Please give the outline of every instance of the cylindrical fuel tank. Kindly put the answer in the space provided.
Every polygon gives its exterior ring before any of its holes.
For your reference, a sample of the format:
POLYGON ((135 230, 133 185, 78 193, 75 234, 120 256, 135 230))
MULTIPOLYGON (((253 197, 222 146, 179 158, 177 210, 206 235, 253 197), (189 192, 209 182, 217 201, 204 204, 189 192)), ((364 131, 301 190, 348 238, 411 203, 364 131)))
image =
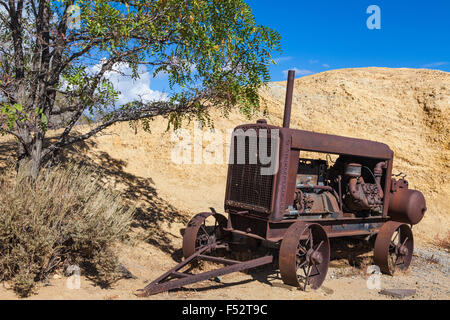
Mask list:
POLYGON ((423 217, 426 210, 426 203, 423 194, 419 191, 411 189, 400 189, 395 192, 390 194, 389 207, 389 214, 394 221, 402 222, 414 225, 421 221, 423 217))

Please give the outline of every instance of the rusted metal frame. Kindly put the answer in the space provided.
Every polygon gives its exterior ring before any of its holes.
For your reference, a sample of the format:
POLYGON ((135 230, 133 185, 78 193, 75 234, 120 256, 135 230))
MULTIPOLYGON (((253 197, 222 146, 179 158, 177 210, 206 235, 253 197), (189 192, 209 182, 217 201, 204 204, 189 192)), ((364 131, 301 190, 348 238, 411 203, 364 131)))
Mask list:
POLYGON ((327 232, 327 234, 329 238, 344 237, 356 236, 369 235, 377 233, 378 229, 377 227, 376 229, 368 230, 348 230, 332 232, 327 232))
MULTIPOLYGON (((309 219, 305 219, 300 221, 307 223, 315 223, 319 224, 325 228, 328 234, 329 232, 331 236, 346 236, 343 231, 332 231, 330 228, 335 225, 349 224, 374 223, 381 223, 385 222, 389 219, 381 216, 376 217, 358 218, 345 217, 337 218, 309 219), (335 235, 333 234, 339 232, 342 234, 340 235, 335 235)), ((288 219, 283 221, 275 222, 269 222, 268 230, 266 240, 272 242, 276 242, 283 239, 284 232, 293 224, 300 220, 294 219, 288 219)), ((351 235, 361 234, 365 234, 367 230, 363 229, 358 229, 356 230, 348 230, 355 233, 351 235)), ((251 236, 249 233, 247 236, 251 236)))
POLYGON ((281 128, 279 131, 280 133, 280 137, 279 162, 276 187, 274 191, 274 195, 275 199, 274 204, 274 208, 272 213, 269 217, 269 220, 274 221, 279 221, 283 219, 284 214, 284 210, 286 206, 286 202, 288 187, 289 165, 289 158, 291 149, 291 140, 290 129, 281 128))
MULTIPOLYGON (((293 219, 278 221, 269 221, 259 218, 255 218, 267 223, 266 236, 264 237, 253 233, 235 229, 233 226, 227 228, 224 230, 237 234, 260 240, 276 241, 281 240, 282 237, 274 236, 276 237, 271 237, 272 232, 270 231, 277 229, 272 227, 276 225, 280 226, 279 230, 286 230, 289 226, 298 221, 299 220, 293 219)), ((375 223, 380 223, 385 222, 389 219, 386 217, 378 216, 376 217, 356 218, 348 217, 331 218, 315 219, 305 219, 301 221, 308 223, 317 223, 324 226, 329 226, 347 224, 375 223)), ((361 232, 365 233, 365 230, 361 229, 361 232)), ((358 230, 352 230, 352 231, 358 232, 358 230)), ((330 233, 334 233, 333 231, 329 231, 330 233)))
POLYGON ((150 287, 158 284, 162 281, 166 279, 173 274, 188 264, 195 259, 204 252, 206 252, 212 248, 212 244, 203 248, 202 248, 188 258, 184 260, 180 263, 159 277, 152 282, 143 289, 145 290, 150 287))
POLYGON ((245 209, 263 213, 268 214, 270 213, 270 210, 265 208, 249 204, 242 203, 237 201, 230 200, 226 200, 225 202, 228 206, 245 209))
POLYGON ((385 144, 367 140, 345 137, 302 130, 294 129, 288 129, 291 131, 292 139, 292 148, 313 152, 328 153, 365 157, 386 160, 392 159, 392 150, 385 144))
POLYGON ((241 263, 240 261, 223 258, 211 256, 203 255, 199 255, 198 258, 200 260, 214 262, 219 263, 232 265, 234 264, 241 263))
MULTIPOLYGON (((228 206, 227 202, 230 198, 231 186, 231 160, 228 166, 227 179, 225 196, 224 205, 224 211, 227 212, 228 206)), ((230 225, 230 219, 228 219, 228 225, 230 225)), ((233 135, 232 138, 233 140, 233 135)), ((232 144, 231 145, 232 147, 232 144)))
POLYGON ((174 272, 173 273, 172 271, 171 276, 179 278, 184 278, 190 276, 190 274, 185 273, 176 271, 174 272))
MULTIPOLYGON (((368 223, 383 222, 387 221, 387 218, 382 216, 374 216, 370 217, 361 218, 357 217, 345 217, 331 218, 309 219, 302 219, 301 221, 308 223, 330 224, 343 224, 368 223)), ((280 221, 270 221, 269 224, 289 224, 289 225, 299 220, 295 219, 287 219, 280 221)))
POLYGON ((232 229, 227 229, 225 230, 236 234, 237 234, 250 237, 255 239, 262 240, 266 240, 266 238, 264 237, 262 237, 253 233, 251 233, 239 230, 234 229, 230 228, 232 229))
POLYGON ((295 194, 296 188, 296 179, 298 171, 298 167, 300 152, 300 150, 295 149, 291 149, 289 155, 289 168, 287 186, 286 203, 291 205, 294 201, 295 194))
POLYGON ((387 166, 385 178, 384 191, 383 211, 382 216, 386 218, 388 215, 388 211, 391 192, 390 193, 391 187, 392 174, 393 162, 393 155, 387 162, 387 166))
POLYGON ((340 213, 343 214, 343 207, 342 190, 342 176, 340 175, 338 175, 338 182, 339 200, 340 213))
POLYGON ((278 155, 274 158, 276 159, 277 163, 275 164, 278 169, 274 176, 273 184, 272 188, 271 205, 271 213, 269 217, 273 215, 273 214, 276 209, 276 190, 279 178, 279 166, 281 162, 280 155, 280 149, 281 142, 282 140, 280 136, 278 137, 276 155, 278 155))
MULTIPOLYGON (((191 275, 190 274, 186 277, 170 281, 157 283, 153 282, 144 288, 139 296, 147 296, 178 288, 182 287, 186 285, 191 284, 216 277, 222 276, 230 273, 237 272, 249 269, 268 264, 273 262, 273 256, 270 255, 259 258, 243 262, 241 262, 218 269, 205 272, 199 274, 191 275)), ((189 261, 192 261, 199 256, 198 252, 192 256, 195 257, 189 261)))
MULTIPOLYGON (((378 230, 378 228, 370 230, 347 230, 334 232, 332 231, 327 231, 327 236, 330 238, 346 237, 359 236, 365 236, 369 235, 376 234, 378 230)), ((282 240, 283 240, 284 236, 276 236, 274 237, 270 237, 266 239, 265 240, 272 243, 276 243, 282 240)), ((306 237, 301 237, 300 240, 306 240, 306 237)))
POLYGON ((228 243, 216 243, 214 247, 215 250, 220 249, 228 249, 229 247, 228 243))

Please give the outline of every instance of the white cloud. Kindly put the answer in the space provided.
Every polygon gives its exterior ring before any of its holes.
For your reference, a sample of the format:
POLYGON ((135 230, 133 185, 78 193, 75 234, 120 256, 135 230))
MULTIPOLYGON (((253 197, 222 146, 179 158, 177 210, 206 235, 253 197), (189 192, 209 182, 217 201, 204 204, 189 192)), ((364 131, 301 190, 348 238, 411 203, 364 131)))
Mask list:
POLYGON ((327 64, 322 64, 323 67, 327 68, 331 67, 327 64))
POLYGON ((319 62, 319 60, 311 59, 309 61, 310 64, 314 64, 319 62))
MULTIPOLYGON (((133 73, 126 63, 117 63, 113 68, 113 70, 105 73, 104 77, 110 81, 113 85, 115 90, 119 92, 117 103, 121 105, 136 100, 142 100, 143 102, 160 101, 168 100, 168 96, 166 93, 159 91, 150 89, 151 75, 144 66, 138 67, 139 79, 133 79, 129 76, 133 73)), ((91 69, 97 73, 100 69, 102 61, 91 69)))
POLYGON ((290 70, 294 70, 296 76, 302 76, 311 74, 315 73, 313 71, 304 69, 300 69, 293 67, 295 68, 286 69, 288 70, 283 70, 282 72, 285 77, 287 77, 289 69, 290 70))
POLYGON ((291 60, 292 58, 291 56, 287 56, 285 57, 278 57, 273 59, 276 64, 277 64, 287 61, 291 60))
POLYGON ((433 62, 435 63, 431 63, 423 65, 423 67, 435 67, 445 65, 449 63, 447 62, 433 62))

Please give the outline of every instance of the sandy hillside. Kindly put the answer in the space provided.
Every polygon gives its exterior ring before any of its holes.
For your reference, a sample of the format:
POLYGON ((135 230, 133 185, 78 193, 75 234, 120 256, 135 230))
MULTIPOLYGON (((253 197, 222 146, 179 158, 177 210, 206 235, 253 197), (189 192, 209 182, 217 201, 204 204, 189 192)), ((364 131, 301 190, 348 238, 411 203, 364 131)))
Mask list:
MULTIPOLYGON (((423 221, 414 228, 416 242, 423 246, 431 245, 437 237, 443 237, 450 228, 450 218, 447 201, 450 194, 450 73, 420 69, 360 68, 335 70, 296 79, 291 120, 291 127, 319 132, 380 141, 389 145, 395 152, 394 173, 401 172, 407 173, 410 186, 423 192, 427 201, 428 210, 423 221)), ((122 248, 120 254, 123 264, 137 276, 138 280, 121 280, 112 293, 89 286, 85 291, 75 294, 63 291, 63 280, 55 280, 56 287, 44 287, 37 298, 59 298, 53 293, 56 288, 63 298, 100 298, 115 292, 122 298, 132 298, 131 290, 142 286, 144 279, 152 279, 168 269, 180 258, 181 238, 180 231, 191 216, 212 206, 222 213, 227 169, 225 161, 229 140, 229 131, 238 124, 253 122, 263 115, 256 115, 250 120, 237 113, 231 113, 227 119, 220 118, 218 113, 213 113, 215 127, 213 135, 209 129, 201 130, 203 138, 203 159, 197 164, 192 153, 188 158, 192 163, 176 164, 170 158, 180 141, 172 132, 166 132, 167 121, 161 118, 155 119, 151 124, 152 134, 133 129, 125 123, 115 125, 84 144, 74 147, 74 154, 94 160, 99 169, 107 173, 109 182, 117 189, 121 190, 128 201, 138 204, 137 229, 144 230, 146 242, 139 241, 135 246, 122 248), (218 163, 212 164, 207 163, 214 156, 218 163)), ((269 86, 260 93, 266 100, 269 113, 267 117, 269 123, 281 126, 286 82, 269 83, 269 86)), ((232 299, 242 297, 239 288, 230 287, 218 292, 206 291, 193 296, 188 294, 187 298, 204 298, 221 299, 221 292, 223 297, 232 299)), ((281 298, 285 291, 269 291, 281 294, 273 297, 266 294, 272 287, 252 282, 245 285, 252 292, 259 288, 262 295, 245 295, 251 298, 281 298)), ((349 298, 347 291, 340 290, 344 283, 330 279, 330 287, 340 292, 330 298, 349 298)), ((195 125, 191 124, 185 128, 191 135, 191 141, 185 141, 185 152, 197 148, 193 133, 195 125)), ((0 138, 0 161, 6 158, 8 139, 0 138)), ((228 277, 238 282, 247 276, 240 274, 228 277)), ((11 291, 4 291, 0 287, 0 296, 11 297, 11 291)), ((320 294, 301 298, 320 298, 320 294)), ((87 131, 88 127, 80 127, 76 130, 87 131)), ((287 298, 295 298, 292 293, 287 293, 287 298)), ((360 295, 370 299, 376 297, 360 295)))

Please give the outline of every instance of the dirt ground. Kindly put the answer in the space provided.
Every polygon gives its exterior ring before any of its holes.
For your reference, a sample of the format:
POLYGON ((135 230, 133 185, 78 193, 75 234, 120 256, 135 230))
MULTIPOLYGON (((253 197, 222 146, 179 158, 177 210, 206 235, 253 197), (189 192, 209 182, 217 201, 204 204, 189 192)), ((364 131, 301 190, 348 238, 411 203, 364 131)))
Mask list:
MULTIPOLYGON (((417 290, 414 299, 446 299, 450 297, 448 277, 448 252, 436 248, 437 240, 447 236, 450 225, 448 206, 450 191, 450 74, 446 72, 421 69, 359 68, 335 70, 300 78, 295 81, 291 127, 378 141, 388 144, 394 151, 394 173, 405 172, 411 187, 423 192, 427 201, 427 210, 424 220, 413 228, 417 251, 410 270, 394 277, 381 276, 382 288, 413 288, 417 290)), ((193 139, 183 145, 192 163, 174 163, 171 158, 174 148, 181 141, 171 132, 166 132, 167 122, 160 117, 151 122, 151 134, 131 128, 125 123, 115 125, 93 138, 73 147, 66 156, 89 161, 105 178, 105 185, 120 191, 129 202, 138 206, 130 243, 121 245, 117 250, 121 262, 137 279, 120 279, 112 288, 104 289, 96 286, 83 276, 80 289, 67 289, 65 275, 56 275, 45 284, 40 285, 38 293, 28 299, 136 299, 133 292, 176 264, 181 258, 181 231, 192 216, 213 207, 222 213, 227 170, 226 162, 230 130, 238 124, 252 122, 264 116, 257 114, 249 120, 234 111, 225 119, 213 111, 214 132, 205 127, 200 130, 203 140, 201 161, 196 161, 191 151, 199 146, 194 134, 196 126, 191 123, 184 126, 193 139)), ((208 281, 191 286, 187 289, 155 295, 149 299, 391 299, 367 288, 365 268, 370 262, 370 253, 366 253, 365 263, 359 267, 350 265, 348 257, 333 259, 327 278, 321 290, 304 292, 280 287, 281 280, 274 269, 269 268, 249 273, 240 273, 224 276, 221 283, 208 281)), ((271 83, 260 94, 266 100, 268 111, 268 123, 280 125, 282 121, 285 87, 285 82, 271 83)), ((12 158, 15 145, 9 137, 0 137, 0 168, 12 158)), ((0 299, 17 299, 5 282, 0 287, 0 299)), ((81 132, 89 130, 85 125, 75 129, 81 132)))
MULTIPOLYGON (((246 273, 236 273, 223 276, 220 282, 210 280, 188 286, 180 290, 162 293, 146 298, 139 298, 134 295, 136 289, 142 288, 151 281, 176 264, 173 256, 178 260, 181 253, 177 252, 171 256, 164 254, 146 243, 140 243, 135 246, 120 247, 121 262, 137 279, 122 279, 115 283, 112 288, 103 289, 94 285, 94 283, 82 276, 80 289, 69 289, 67 282, 72 279, 63 275, 57 274, 45 284, 39 285, 39 293, 26 299, 86 299, 107 300, 140 299, 182 299, 192 299, 245 300, 249 299, 264 300, 281 299, 286 300, 341 299, 388 300, 397 298, 380 294, 381 289, 415 289, 417 294, 403 299, 441 299, 446 300, 450 299, 449 266, 450 253, 441 250, 433 249, 420 249, 419 254, 415 254, 410 269, 404 272, 399 272, 394 276, 381 275, 380 289, 369 289, 367 283, 366 265, 362 266, 352 266, 347 258, 335 258, 331 261, 326 280, 320 289, 314 290, 301 291, 296 288, 284 286, 276 268, 271 266, 258 268, 246 273)), ((5 283, 0 288, 0 299, 17 299, 5 283)), ((367 253, 364 257, 370 265, 371 253, 367 253)))

